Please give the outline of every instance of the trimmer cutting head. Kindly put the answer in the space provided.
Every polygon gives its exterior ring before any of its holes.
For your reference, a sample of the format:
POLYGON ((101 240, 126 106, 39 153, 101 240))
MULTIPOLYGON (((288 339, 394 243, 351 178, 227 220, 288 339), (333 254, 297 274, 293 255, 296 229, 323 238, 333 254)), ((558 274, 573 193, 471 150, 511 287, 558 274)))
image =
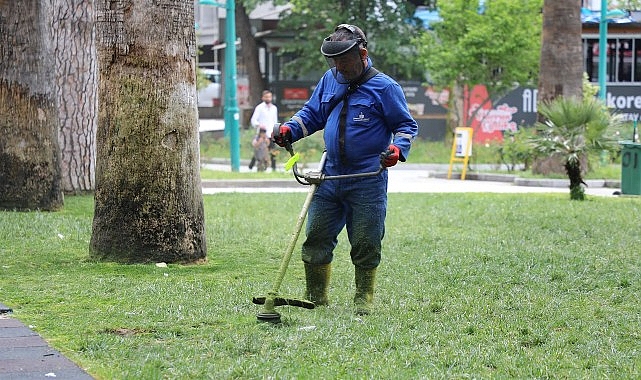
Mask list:
POLYGON ((276 324, 281 323, 280 314, 275 311, 273 307, 280 306, 294 306, 309 309, 314 309, 316 305, 312 302, 307 300, 290 299, 279 297, 255 297, 251 300, 254 304, 265 305, 265 309, 257 314, 257 318, 259 322, 266 322, 276 324))
POLYGON ((280 314, 276 312, 270 312, 264 311, 257 314, 257 318, 259 322, 263 322, 275 324, 280 324, 281 322, 280 314))
MULTIPOLYGON (((312 302, 307 300, 291 299, 284 298, 280 297, 274 297, 274 306, 293 306, 300 307, 308 309, 314 309, 316 305, 312 302)), ((253 297, 252 302, 258 305, 264 305, 267 297, 253 297)))

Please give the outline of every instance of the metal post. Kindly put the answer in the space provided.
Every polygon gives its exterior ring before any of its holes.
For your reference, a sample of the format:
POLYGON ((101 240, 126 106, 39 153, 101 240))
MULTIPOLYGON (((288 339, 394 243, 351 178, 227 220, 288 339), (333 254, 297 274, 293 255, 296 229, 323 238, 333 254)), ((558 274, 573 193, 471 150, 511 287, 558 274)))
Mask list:
POLYGON ((237 100, 237 81, 236 58, 236 53, 235 0, 227 0, 225 5, 214 0, 200 0, 198 4, 225 7, 226 11, 226 17, 225 40, 226 45, 225 52, 225 88, 224 111, 225 133, 230 136, 230 144, 231 166, 232 171, 238 172, 240 167, 240 156, 239 111, 237 100))
POLYGON ((240 164, 239 120, 239 110, 237 100, 237 81, 236 58, 236 51, 235 4, 235 0, 227 0, 226 5, 226 34, 225 39, 226 43, 225 56, 225 99, 224 112, 225 128, 229 134, 230 138, 231 169, 235 172, 239 172, 240 164))
POLYGON ((601 0, 601 7, 599 29, 599 67, 598 71, 599 87, 599 96, 601 100, 605 101, 606 99, 607 59, 607 0, 601 0))

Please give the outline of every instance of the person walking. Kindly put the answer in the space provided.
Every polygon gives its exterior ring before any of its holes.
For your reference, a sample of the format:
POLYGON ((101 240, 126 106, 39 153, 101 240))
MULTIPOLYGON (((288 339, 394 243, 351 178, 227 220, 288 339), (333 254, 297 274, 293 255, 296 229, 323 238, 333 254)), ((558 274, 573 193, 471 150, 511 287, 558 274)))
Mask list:
POLYGON ((252 145, 254 149, 254 158, 256 162, 257 166, 257 171, 262 172, 266 170, 269 164, 269 157, 270 155, 269 150, 270 140, 267 138, 265 129, 261 127, 258 133, 252 141, 252 145))
MULTIPOLYGON (((261 128, 265 129, 267 138, 270 143, 269 145, 270 157, 272 171, 276 171, 276 160, 273 151, 275 147, 271 137, 274 125, 278 122, 278 114, 277 107, 272 103, 273 97, 272 91, 267 90, 263 90, 261 100, 263 101, 256 106, 250 120, 251 125, 256 129, 257 135, 261 128)), ((251 170, 256 162, 256 158, 255 156, 250 160, 249 169, 251 170)))
MULTIPOLYGON (((277 145, 284 147, 323 129, 327 155, 323 170, 326 175, 342 175, 375 171, 381 166, 381 153, 385 152, 382 164, 387 168, 407 160, 411 145, 417 134, 418 126, 410 114, 404 94, 399 84, 390 77, 377 71, 368 55, 366 36, 359 27, 342 23, 324 40, 320 50, 331 67, 320 79, 309 100, 288 121, 274 129, 272 137, 277 145)), ((363 315, 372 312, 376 270, 380 263, 386 216, 388 174, 386 169, 376 176, 323 181, 314 193, 309 207, 305 241, 302 246, 301 256, 304 263, 306 282, 305 297, 317 305, 329 305, 328 291, 333 255, 339 233, 346 227, 351 248, 350 254, 354 269, 355 292, 354 301, 356 314, 363 315)))

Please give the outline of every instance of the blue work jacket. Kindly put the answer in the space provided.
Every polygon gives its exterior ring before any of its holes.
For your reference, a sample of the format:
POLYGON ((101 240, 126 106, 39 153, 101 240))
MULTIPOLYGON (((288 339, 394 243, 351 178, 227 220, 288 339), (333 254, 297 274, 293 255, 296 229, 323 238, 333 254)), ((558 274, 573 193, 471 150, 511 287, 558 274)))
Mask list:
MULTIPOLYGON (((397 82, 383 73, 379 73, 364 83, 349 95, 346 121, 345 144, 346 161, 342 162, 339 150, 339 118, 343 104, 343 97, 349 85, 340 83, 336 80, 332 71, 328 70, 319 81, 309 100, 305 104, 286 124, 290 127, 293 143, 316 132, 324 129, 324 139, 327 156, 324 172, 329 175, 347 174, 376 171, 380 165, 380 154, 386 150, 391 143, 400 149, 400 161, 405 161, 408 157, 411 144, 418 132, 417 124, 410 114, 403 91, 397 82)), ((368 57, 368 63, 371 67, 371 62, 368 57)))

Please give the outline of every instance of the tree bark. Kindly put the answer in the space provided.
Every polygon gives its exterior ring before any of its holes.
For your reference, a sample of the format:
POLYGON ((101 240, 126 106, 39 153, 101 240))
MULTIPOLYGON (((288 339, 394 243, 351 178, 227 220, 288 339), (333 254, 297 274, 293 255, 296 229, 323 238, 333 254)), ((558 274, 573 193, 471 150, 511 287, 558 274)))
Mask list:
POLYGON ((570 181, 569 187, 570 191, 571 200, 585 200, 585 191, 582 185, 586 185, 582 178, 581 171, 581 166, 579 161, 573 163, 566 160, 565 166, 566 172, 570 181))
POLYGON ((97 44, 99 75, 95 209, 90 254, 97 259, 122 262, 196 262, 206 257, 203 203, 199 169, 198 119, 195 70, 196 50, 193 2, 181 0, 121 0, 97 3, 97 44))
POLYGON ((237 2, 236 6, 235 19, 237 29, 237 33, 241 40, 241 44, 242 48, 240 52, 243 61, 247 71, 249 86, 250 104, 254 105, 261 102, 262 95, 262 91, 266 89, 263 77, 260 70, 258 55, 258 46, 252 33, 250 21, 247 10, 242 2, 237 2))
POLYGON ((53 47, 51 41, 51 24, 52 10, 50 2, 35 0, 0 1, 0 164, 0 209, 33 210, 57 210, 63 207, 60 172, 60 152, 57 135, 59 124, 55 92, 53 65, 53 47))
POLYGON ((78 194, 94 191, 95 186, 95 170, 96 148, 95 140, 97 117, 97 68, 95 44, 95 13, 94 0, 54 0, 53 32, 55 48, 58 109, 60 121, 59 141, 62 157, 61 166, 62 184, 65 193, 78 194))
POLYGON ((568 97, 575 96, 582 97, 582 65, 578 64, 582 58, 581 31, 582 26, 580 17, 581 7, 581 0, 544 0, 543 13, 543 22, 538 91, 538 102, 547 102, 559 96, 568 97))

